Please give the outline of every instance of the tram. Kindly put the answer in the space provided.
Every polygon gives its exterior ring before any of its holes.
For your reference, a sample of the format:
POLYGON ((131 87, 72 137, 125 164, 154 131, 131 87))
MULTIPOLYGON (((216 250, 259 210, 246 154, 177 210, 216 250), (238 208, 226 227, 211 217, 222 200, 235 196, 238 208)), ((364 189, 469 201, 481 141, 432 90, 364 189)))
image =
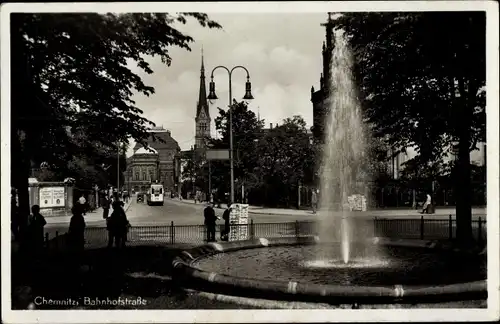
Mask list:
POLYGON ((150 185, 149 191, 147 193, 147 205, 159 205, 163 206, 164 204, 164 188, 162 184, 158 183, 158 180, 150 185))

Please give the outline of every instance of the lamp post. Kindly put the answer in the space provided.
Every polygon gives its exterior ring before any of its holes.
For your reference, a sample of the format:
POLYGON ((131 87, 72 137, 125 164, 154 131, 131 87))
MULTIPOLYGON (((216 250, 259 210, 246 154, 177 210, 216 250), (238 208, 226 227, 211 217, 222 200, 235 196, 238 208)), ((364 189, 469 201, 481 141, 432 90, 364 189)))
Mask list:
POLYGON ((233 99, 232 94, 232 75, 233 71, 239 68, 245 70, 247 75, 246 87, 246 91, 243 100, 249 100, 254 99, 251 93, 251 87, 249 71, 243 66, 238 65, 230 69, 224 66, 218 66, 213 69, 211 73, 211 80, 209 88, 209 94, 207 99, 212 100, 218 99, 215 93, 215 89, 214 74, 215 70, 220 68, 226 70, 229 76, 229 125, 230 147, 229 151, 230 169, 230 201, 234 203, 234 174, 233 141, 232 114, 232 103, 233 99))

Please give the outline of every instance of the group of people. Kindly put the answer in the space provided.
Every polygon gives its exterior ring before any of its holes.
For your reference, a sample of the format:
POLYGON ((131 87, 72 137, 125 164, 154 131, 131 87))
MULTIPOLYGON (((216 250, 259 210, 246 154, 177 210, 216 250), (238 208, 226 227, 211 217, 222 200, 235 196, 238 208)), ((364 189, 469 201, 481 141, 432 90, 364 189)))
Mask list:
MULTIPOLYGON (((221 219, 217 216, 213 207, 213 204, 209 202, 204 210, 204 222, 206 229, 207 236, 206 238, 207 242, 216 242, 216 221, 221 219)), ((229 241, 230 225, 230 214, 232 209, 231 207, 231 203, 228 203, 228 206, 224 212, 222 218, 224 221, 224 227, 221 231, 221 241, 229 241)))
MULTIPOLYGON (((119 196, 115 196, 114 201, 111 202, 109 198, 105 196, 100 204, 103 206, 103 218, 106 219, 106 226, 108 233, 108 247, 112 247, 114 242, 115 247, 124 247, 130 225, 124 209, 124 202, 119 200, 119 196), (109 216, 109 210, 112 206, 113 212, 109 216)), ((85 239, 84 235, 86 226, 84 218, 84 210, 81 205, 75 205, 72 210, 73 215, 71 219, 68 234, 71 245, 77 250, 83 249, 85 243, 85 239)))
MULTIPOLYGON (((113 212, 109 216, 109 205, 105 212, 106 226, 108 233, 108 247, 112 247, 113 243, 117 247, 124 247, 127 239, 127 235, 130 225, 123 207, 125 204, 116 197, 111 204, 109 200, 105 200, 113 207, 113 212)), ((23 233, 22 238, 24 244, 29 252, 37 253, 41 251, 45 245, 44 228, 47 223, 44 216, 40 212, 40 205, 33 205, 31 209, 31 214, 28 218, 26 229, 23 233)), ((73 206, 67 237, 69 246, 73 252, 78 252, 84 250, 85 240, 85 233, 86 223, 84 217, 86 209, 84 204, 78 203, 73 206)), ((13 206, 13 212, 17 212, 17 204, 13 206)), ((17 228, 13 235, 19 236, 17 228)))

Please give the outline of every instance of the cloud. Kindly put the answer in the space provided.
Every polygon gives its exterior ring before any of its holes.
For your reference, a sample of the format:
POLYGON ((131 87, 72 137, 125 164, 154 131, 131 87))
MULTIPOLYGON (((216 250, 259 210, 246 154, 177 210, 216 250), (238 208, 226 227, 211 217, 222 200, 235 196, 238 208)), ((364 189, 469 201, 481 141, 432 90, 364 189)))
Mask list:
MULTIPOLYGON (((312 105, 310 101, 310 86, 317 86, 322 68, 321 47, 324 37, 324 28, 319 25, 326 20, 326 14, 244 14, 237 14, 209 14, 210 18, 216 20, 223 26, 223 30, 211 30, 204 28, 193 22, 178 26, 181 31, 193 37, 195 42, 191 44, 192 51, 175 48, 168 49, 172 60, 171 66, 167 66, 155 58, 147 58, 154 73, 148 76, 133 65, 132 69, 140 75, 146 84, 155 87, 156 93, 149 97, 138 95, 133 98, 137 106, 143 110, 145 117, 170 130, 182 149, 188 149, 194 144, 195 124, 194 120, 199 93, 201 55, 201 45, 204 49, 207 91, 212 69, 218 65, 234 66, 243 65, 249 70, 255 99, 248 106, 256 113, 260 110, 261 118, 266 119, 266 124, 279 122, 283 119, 295 115, 302 115, 310 127, 312 122, 312 105)), ((211 117, 215 119, 218 107, 226 108, 228 104, 228 79, 227 72, 217 71, 215 75, 216 88, 219 99, 210 106, 211 117)), ((245 92, 246 72, 237 70, 233 75, 233 97, 240 102, 245 92)))

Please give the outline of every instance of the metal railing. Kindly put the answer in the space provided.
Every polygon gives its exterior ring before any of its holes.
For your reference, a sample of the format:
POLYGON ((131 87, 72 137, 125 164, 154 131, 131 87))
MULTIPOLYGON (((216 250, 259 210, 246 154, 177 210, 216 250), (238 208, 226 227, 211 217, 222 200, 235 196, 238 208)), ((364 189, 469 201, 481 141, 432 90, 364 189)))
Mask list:
MULTIPOLYGON (((419 219, 400 219, 378 218, 371 219, 363 218, 354 218, 351 222, 351 237, 382 237, 408 239, 435 240, 453 240, 456 236, 456 221, 451 215, 446 219, 424 218, 424 215, 419 219)), ((173 220, 170 225, 152 226, 135 226, 130 228, 127 237, 127 245, 170 245, 182 243, 187 244, 201 244, 206 241, 207 234, 205 225, 175 225, 173 220)), ((255 223, 251 221, 248 225, 231 225, 231 231, 242 233, 245 239, 260 238, 304 236, 311 236, 318 235, 320 229, 317 222, 311 221, 300 221, 281 223, 255 223)), ((88 227, 85 231, 85 247, 90 248, 106 247, 108 240, 108 232, 105 227, 88 227)), ((474 240, 483 245, 486 241, 486 221, 480 217, 472 222, 474 240)), ((67 235, 56 232, 51 238, 46 232, 45 241, 47 247, 64 248, 67 244, 67 235)), ((225 225, 218 225, 216 229, 216 238, 220 238, 220 234, 225 225)))

